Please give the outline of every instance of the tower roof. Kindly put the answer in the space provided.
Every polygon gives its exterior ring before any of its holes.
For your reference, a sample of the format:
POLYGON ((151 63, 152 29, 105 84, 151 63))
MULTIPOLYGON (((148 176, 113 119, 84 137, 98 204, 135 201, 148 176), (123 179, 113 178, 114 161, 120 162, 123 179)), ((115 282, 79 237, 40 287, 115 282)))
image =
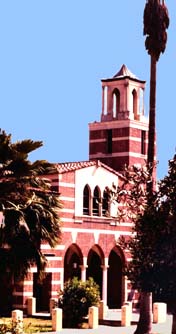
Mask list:
POLYGON ((125 77, 129 77, 135 79, 139 79, 126 67, 127 66, 123 64, 121 68, 113 77, 114 78, 125 77))
POLYGON ((125 64, 123 64, 119 71, 111 78, 106 79, 102 79, 102 81, 108 81, 121 80, 126 78, 140 82, 145 83, 145 81, 141 80, 134 75, 127 67, 125 64))

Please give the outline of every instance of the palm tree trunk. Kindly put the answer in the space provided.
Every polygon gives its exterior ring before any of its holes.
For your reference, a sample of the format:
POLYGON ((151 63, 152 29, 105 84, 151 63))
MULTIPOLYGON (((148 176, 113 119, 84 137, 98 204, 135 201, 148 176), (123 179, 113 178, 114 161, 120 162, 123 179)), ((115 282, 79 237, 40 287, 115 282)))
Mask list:
POLYGON ((135 334, 149 334, 151 333, 152 325, 152 293, 150 292, 141 292, 140 305, 140 315, 136 330, 134 333, 135 334))
POLYGON ((173 315, 172 328, 172 330, 171 334, 176 334, 176 313, 174 310, 173 315))
POLYGON ((150 104, 149 109, 150 107, 149 114, 149 125, 148 144, 148 158, 147 156, 148 161, 148 165, 151 165, 152 181, 151 188, 151 192, 153 189, 153 185, 155 176, 154 172, 154 168, 153 164, 155 160, 155 150, 156 130, 156 57, 152 55, 151 57, 150 76, 150 104))

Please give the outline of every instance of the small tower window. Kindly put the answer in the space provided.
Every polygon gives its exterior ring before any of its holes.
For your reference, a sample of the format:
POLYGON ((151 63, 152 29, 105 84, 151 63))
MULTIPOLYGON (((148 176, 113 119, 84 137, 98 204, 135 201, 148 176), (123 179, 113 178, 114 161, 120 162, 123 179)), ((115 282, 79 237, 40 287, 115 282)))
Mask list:
POLYGON ((137 94, 136 90, 133 90, 132 94, 133 96, 133 109, 134 119, 137 120, 137 94))
POLYGON ((118 114, 120 110, 120 93, 118 89, 115 89, 113 93, 113 118, 117 118, 118 116, 118 114))
POLYGON ((93 197, 93 215, 95 216, 99 216, 99 212, 100 198, 100 191, 97 185, 94 190, 93 197))
POLYGON ((107 153, 110 153, 108 154, 112 153, 112 129, 108 129, 107 132, 107 153))
POLYGON ((141 133, 141 154, 145 155, 146 153, 146 147, 145 143, 146 137, 146 131, 142 130, 141 133))
POLYGON ((103 216, 107 216, 109 211, 109 196, 107 191, 105 189, 103 193, 102 209, 102 214, 103 216))
POLYGON ((90 209, 90 189, 88 185, 87 184, 84 188, 83 195, 83 215, 89 215, 90 209))

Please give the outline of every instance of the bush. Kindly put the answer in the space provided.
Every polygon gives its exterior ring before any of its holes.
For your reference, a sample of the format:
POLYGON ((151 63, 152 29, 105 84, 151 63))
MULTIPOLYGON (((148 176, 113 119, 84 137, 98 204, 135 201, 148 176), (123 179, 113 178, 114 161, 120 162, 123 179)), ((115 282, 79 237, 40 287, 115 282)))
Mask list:
POLYGON ((63 326, 72 328, 77 327, 82 323, 84 318, 88 315, 88 311, 89 307, 94 306, 98 306, 100 298, 99 286, 94 282, 93 278, 89 278, 88 280, 84 282, 80 280, 76 277, 72 279, 67 281, 64 285, 64 290, 59 292, 59 307, 63 309, 63 326))

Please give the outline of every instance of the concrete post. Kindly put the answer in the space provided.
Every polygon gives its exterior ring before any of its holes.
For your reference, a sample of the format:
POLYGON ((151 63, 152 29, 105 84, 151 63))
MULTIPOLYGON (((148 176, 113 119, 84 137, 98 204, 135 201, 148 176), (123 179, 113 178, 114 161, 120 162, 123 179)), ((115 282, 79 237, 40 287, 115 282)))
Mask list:
MULTIPOLYGON (((130 309, 131 318, 132 318, 132 309, 133 311, 132 305, 132 301, 126 301, 126 303, 125 301, 123 305, 128 305, 130 309)), ((131 319, 131 320, 132 320, 133 319, 131 319)))
POLYGON ((29 297, 27 300, 27 315, 30 315, 31 316, 35 314, 36 312, 36 298, 34 297, 29 297))
POLYGON ((99 313, 99 319, 102 320, 106 317, 108 308, 104 300, 101 300, 99 304, 99 309, 98 307, 99 313))
POLYGON ((52 308, 52 330, 57 332, 58 331, 62 330, 62 309, 58 308, 54 308, 53 310, 52 308))
POLYGON ((121 326, 125 326, 126 327, 131 325, 131 317, 132 317, 131 313, 131 309, 130 305, 123 305, 121 309, 121 326))
POLYGON ((12 313, 12 321, 13 331, 17 334, 22 334, 23 332, 23 311, 19 310, 13 310, 12 313))
POLYGON ((89 328, 93 329, 98 328, 98 307, 94 306, 90 307, 89 306, 88 317, 88 322, 89 328))
POLYGON ((157 302, 153 304, 153 322, 156 323, 162 323, 166 321, 166 317, 167 311, 166 303, 158 302, 157 304, 157 302))

